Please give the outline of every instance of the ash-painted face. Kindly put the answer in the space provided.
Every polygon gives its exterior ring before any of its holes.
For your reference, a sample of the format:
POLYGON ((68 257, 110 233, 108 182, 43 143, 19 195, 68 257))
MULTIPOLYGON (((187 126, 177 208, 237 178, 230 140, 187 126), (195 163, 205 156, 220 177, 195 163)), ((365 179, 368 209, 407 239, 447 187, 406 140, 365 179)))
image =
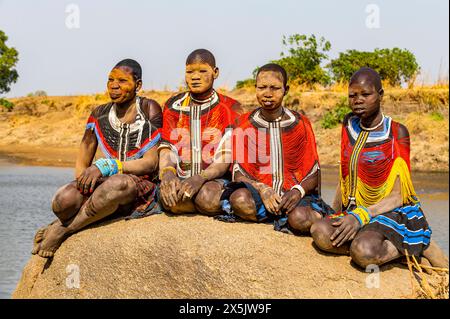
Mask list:
POLYGON ((127 102, 131 100, 136 96, 136 92, 141 88, 142 84, 141 80, 135 81, 131 68, 121 66, 113 69, 110 73, 108 79, 107 86, 108 92, 110 97, 113 102, 119 104, 127 102))
POLYGON ((270 110, 274 110, 278 108, 282 105, 283 99, 287 91, 283 83, 283 77, 281 73, 273 71, 263 71, 258 74, 256 81, 256 96, 259 103, 263 109, 270 110))
POLYGON ((380 112, 381 102, 383 95, 383 91, 378 92, 375 87, 375 85, 371 82, 369 78, 365 77, 360 77, 355 79, 350 83, 349 88, 348 94, 350 107, 355 115, 362 119, 366 119, 371 118, 380 112))
POLYGON ((212 88, 214 83, 214 80, 218 78, 219 72, 218 68, 212 68, 208 63, 194 62, 196 63, 187 64, 185 70, 185 80, 188 87, 191 93, 197 94, 201 94, 206 92, 212 88))

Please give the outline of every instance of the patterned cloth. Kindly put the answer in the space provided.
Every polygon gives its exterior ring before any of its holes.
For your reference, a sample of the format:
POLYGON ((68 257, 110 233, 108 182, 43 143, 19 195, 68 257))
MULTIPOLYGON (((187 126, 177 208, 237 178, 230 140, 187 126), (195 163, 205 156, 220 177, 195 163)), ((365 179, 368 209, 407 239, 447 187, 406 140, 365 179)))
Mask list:
POLYGON ((161 130, 162 120, 160 117, 149 120, 149 115, 144 106, 149 103, 149 99, 136 97, 136 109, 137 113, 135 122, 131 124, 122 123, 117 116, 115 103, 109 103, 96 107, 89 117, 87 122, 86 129, 93 130, 97 138, 98 144, 103 153, 106 158, 115 159, 122 161, 132 160, 142 158, 149 149, 158 144, 161 138, 161 130))
POLYGON ((368 225, 364 226, 361 231, 373 230, 383 235, 394 244, 401 254, 406 249, 410 255, 420 256, 423 250, 429 245, 432 232, 424 215, 413 186, 410 171, 410 143, 409 136, 403 136, 399 135, 400 125, 389 117, 384 117, 382 131, 365 131, 360 128, 360 121, 358 117, 350 115, 344 121, 342 129, 340 177, 342 200, 342 212, 340 217, 357 206, 367 207, 375 204, 390 194, 394 186, 395 181, 399 178, 403 202, 402 207, 397 208, 392 211, 375 216, 368 225))
POLYGON ((199 174, 210 165, 218 154, 217 153, 226 134, 231 135, 233 125, 239 114, 240 108, 240 103, 231 98, 214 92, 210 100, 201 105, 197 105, 191 101, 190 92, 184 92, 176 95, 170 98, 166 103, 163 115, 162 141, 159 149, 167 148, 171 150, 175 156, 177 173, 180 178, 187 178, 199 174))
POLYGON ((388 240, 392 242, 399 251, 404 254, 405 248, 410 255, 420 256, 422 252, 430 243, 432 231, 428 224, 424 214, 423 213, 420 203, 413 205, 409 205, 394 209, 393 211, 375 216, 368 225, 363 228, 364 232, 368 230, 376 231, 384 235, 388 240))
MULTIPOLYGON (((158 144, 161 138, 161 129, 162 121, 161 116, 157 116, 150 121, 149 116, 149 107, 151 100, 136 96, 136 115, 135 122, 128 124, 123 123, 118 119, 114 102, 98 106, 92 112, 87 122, 86 129, 94 131, 100 148, 106 158, 127 161, 135 160, 143 157, 146 152, 158 144)), ((142 217, 152 214, 161 212, 157 199, 154 198, 156 194, 156 184, 154 184, 155 176, 138 176, 131 174, 127 174, 135 182, 137 189, 136 201, 133 204, 131 218, 142 217)))
POLYGON ((410 173, 410 145, 409 136, 398 138, 400 124, 394 121, 389 117, 385 117, 383 125, 383 131, 370 132, 362 130, 359 125, 359 118, 355 116, 350 116, 345 121, 342 128, 340 178, 343 209, 348 209, 352 205, 371 206, 390 194, 398 175, 400 180, 404 205, 418 203, 417 196, 414 189, 410 173))
MULTIPOLYGON (((241 219, 232 212, 229 200, 232 193, 236 190, 242 188, 247 188, 250 192, 255 203, 257 222, 273 222, 274 230, 286 233, 292 233, 287 221, 287 214, 275 215, 268 212, 264 205, 261 197, 259 193, 251 184, 244 182, 232 182, 227 184, 224 191, 221 196, 221 202, 222 208, 225 213, 214 217, 215 219, 226 222, 235 222, 241 219)), ((317 195, 307 195, 301 199, 297 205, 303 207, 310 207, 324 216, 327 216, 334 213, 333 209, 329 206, 317 195)))
POLYGON ((282 109, 288 119, 270 122, 263 119, 260 107, 252 112, 241 116, 233 133, 233 175, 238 172, 251 179, 265 184, 273 188, 280 196, 291 189, 292 187, 320 174, 319 167, 319 162, 314 134, 310 122, 305 116, 286 108, 282 109))
POLYGON ((148 176, 137 176, 130 174, 127 176, 130 176, 136 184, 137 189, 136 200, 134 205, 133 210, 130 216, 125 218, 126 220, 131 219, 135 219, 149 216, 155 214, 159 214, 163 212, 159 200, 158 196, 159 192, 159 187, 148 179, 148 176))

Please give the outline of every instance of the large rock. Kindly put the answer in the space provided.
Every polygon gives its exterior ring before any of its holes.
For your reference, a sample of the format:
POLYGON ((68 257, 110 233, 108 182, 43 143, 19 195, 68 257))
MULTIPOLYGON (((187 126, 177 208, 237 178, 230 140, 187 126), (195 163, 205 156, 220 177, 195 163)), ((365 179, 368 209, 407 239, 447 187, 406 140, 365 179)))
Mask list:
POLYGON ((369 274, 353 265, 348 256, 335 256, 320 253, 314 248, 311 237, 299 237, 274 231, 270 224, 230 223, 220 222, 208 217, 198 216, 176 216, 159 215, 136 220, 116 220, 86 229, 72 236, 63 243, 51 263, 38 256, 32 256, 26 266, 12 298, 352 298, 399 298, 411 296, 411 290, 409 272, 404 265, 396 264, 382 267, 379 275, 369 274), (75 268, 79 269, 79 288, 73 287, 76 282, 75 268), (379 276, 379 288, 370 288, 375 282, 379 276))

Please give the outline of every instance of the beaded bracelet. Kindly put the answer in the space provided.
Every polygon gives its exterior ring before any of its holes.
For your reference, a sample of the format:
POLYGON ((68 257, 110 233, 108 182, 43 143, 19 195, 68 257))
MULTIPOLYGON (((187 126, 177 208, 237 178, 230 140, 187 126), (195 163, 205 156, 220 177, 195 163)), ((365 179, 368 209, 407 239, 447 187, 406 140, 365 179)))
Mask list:
POLYGON ((120 161, 116 159, 115 161, 116 161, 118 168, 118 174, 123 174, 123 163, 120 161))
POLYGON ((306 192, 305 192, 304 188, 300 185, 294 185, 291 189, 291 190, 295 189, 299 191, 301 195, 301 199, 302 198, 304 197, 306 192))
POLYGON ((167 167, 165 167, 161 169, 159 174, 159 178, 161 181, 165 172, 170 171, 174 173, 174 175, 177 175, 177 171, 176 168, 169 166, 167 167))
POLYGON ((206 175, 206 170, 203 170, 199 175, 205 179, 207 181, 209 181, 209 178, 207 174, 206 175))
POLYGON ((98 160, 93 164, 100 170, 102 176, 107 177, 117 174, 122 174, 123 172, 123 163, 120 161, 116 159, 108 159, 102 158, 98 160))
POLYGON ((352 215, 357 218, 361 226, 367 225, 370 221, 372 218, 370 214, 369 213, 367 208, 363 206, 359 206, 353 210, 348 212, 348 214, 352 215))

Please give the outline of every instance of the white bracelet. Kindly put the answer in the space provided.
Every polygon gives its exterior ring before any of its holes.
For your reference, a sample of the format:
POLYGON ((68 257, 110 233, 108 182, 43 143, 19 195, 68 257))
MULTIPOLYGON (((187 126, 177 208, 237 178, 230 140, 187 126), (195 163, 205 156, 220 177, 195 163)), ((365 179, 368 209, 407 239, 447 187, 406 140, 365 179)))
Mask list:
POLYGON ((301 198, 303 198, 305 196, 305 192, 304 188, 300 185, 295 185, 291 188, 291 190, 295 189, 298 190, 301 194, 301 198))

